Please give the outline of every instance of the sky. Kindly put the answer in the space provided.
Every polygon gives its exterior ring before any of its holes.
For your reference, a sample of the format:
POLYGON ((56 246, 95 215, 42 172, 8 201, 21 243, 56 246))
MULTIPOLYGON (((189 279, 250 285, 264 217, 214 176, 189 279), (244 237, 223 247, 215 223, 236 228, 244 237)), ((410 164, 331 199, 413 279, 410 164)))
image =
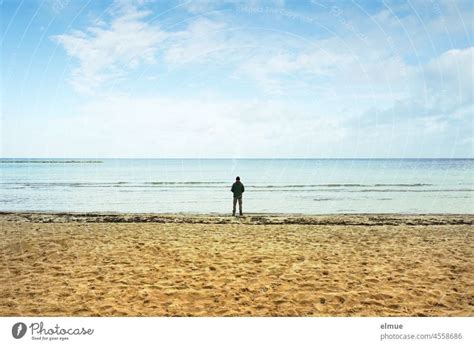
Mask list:
POLYGON ((473 60, 474 6, 471 1, 422 0, 398 1, 291 1, 287 0, 156 1, 1 0, 1 157, 150 158, 474 158, 473 60))

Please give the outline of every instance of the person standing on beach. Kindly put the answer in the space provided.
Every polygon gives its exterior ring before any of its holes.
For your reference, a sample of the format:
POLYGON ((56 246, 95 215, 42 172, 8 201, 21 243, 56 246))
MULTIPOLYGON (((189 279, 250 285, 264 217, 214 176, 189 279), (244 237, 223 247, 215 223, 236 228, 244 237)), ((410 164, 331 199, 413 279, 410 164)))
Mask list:
POLYGON ((231 215, 235 216, 236 212, 236 207, 237 201, 239 204, 239 212, 240 216, 243 216, 242 209, 242 197, 243 193, 245 190, 244 186, 241 182, 239 176, 237 176, 235 181, 232 186, 231 190, 233 193, 233 214, 231 215))

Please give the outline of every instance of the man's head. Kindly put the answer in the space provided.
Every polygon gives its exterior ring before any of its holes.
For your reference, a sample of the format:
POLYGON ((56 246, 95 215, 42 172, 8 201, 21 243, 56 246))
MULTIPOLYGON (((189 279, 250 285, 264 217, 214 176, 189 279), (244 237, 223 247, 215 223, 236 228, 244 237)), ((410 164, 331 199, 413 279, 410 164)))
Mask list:
POLYGON ((236 178, 236 181, 240 181, 240 177, 238 175, 236 178))

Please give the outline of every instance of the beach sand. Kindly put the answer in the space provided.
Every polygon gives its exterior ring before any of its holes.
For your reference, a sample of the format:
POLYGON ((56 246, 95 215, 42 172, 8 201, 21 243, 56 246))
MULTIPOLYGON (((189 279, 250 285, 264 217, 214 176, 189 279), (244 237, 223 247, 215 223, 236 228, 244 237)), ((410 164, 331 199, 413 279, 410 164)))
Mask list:
POLYGON ((239 218, 214 215, 201 216, 179 215, 0 213, 1 237, 0 288, 0 316, 47 316, 474 316, 474 241, 473 215, 337 215, 315 216, 255 215, 239 218))

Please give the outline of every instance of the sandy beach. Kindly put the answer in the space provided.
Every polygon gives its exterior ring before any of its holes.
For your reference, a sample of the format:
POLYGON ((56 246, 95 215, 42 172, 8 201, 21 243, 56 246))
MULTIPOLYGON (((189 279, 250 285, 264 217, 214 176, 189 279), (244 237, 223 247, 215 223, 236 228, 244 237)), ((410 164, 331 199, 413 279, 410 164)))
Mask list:
POLYGON ((286 215, 253 215, 240 218, 212 215, 93 214, 0 213, 1 236, 0 289, 0 316, 47 316, 474 316, 474 215, 336 215, 314 216, 286 215))

